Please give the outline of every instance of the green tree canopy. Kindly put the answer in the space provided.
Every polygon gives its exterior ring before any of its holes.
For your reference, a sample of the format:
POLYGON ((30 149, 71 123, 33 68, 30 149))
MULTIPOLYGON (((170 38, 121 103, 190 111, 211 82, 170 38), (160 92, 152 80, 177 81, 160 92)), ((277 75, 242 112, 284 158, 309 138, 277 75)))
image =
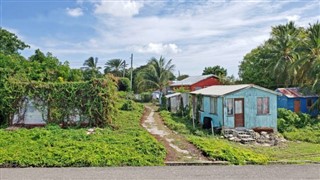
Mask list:
POLYGON ((84 73, 84 78, 85 80, 89 80, 95 78, 101 77, 101 74, 99 70, 102 68, 100 67, 98 67, 98 58, 89 57, 84 63, 82 69, 84 70, 83 75, 84 73))
POLYGON ((176 65, 172 64, 172 59, 171 59, 167 62, 162 56, 158 59, 154 58, 154 57, 149 60, 147 68, 140 72, 139 77, 140 75, 139 82, 139 86, 144 88, 145 89, 159 89, 160 91, 165 93, 165 88, 168 84, 170 79, 174 78, 173 73, 175 66, 176 65))
POLYGON ((207 75, 212 74, 218 76, 227 76, 227 70, 225 68, 221 67, 218 65, 211 67, 205 67, 205 69, 203 71, 202 75, 207 75))
POLYGON ((11 54, 18 53, 18 50, 22 50, 26 48, 29 48, 30 46, 26 44, 18 38, 15 34, 8 31, 0 27, 0 53, 7 54, 11 54))

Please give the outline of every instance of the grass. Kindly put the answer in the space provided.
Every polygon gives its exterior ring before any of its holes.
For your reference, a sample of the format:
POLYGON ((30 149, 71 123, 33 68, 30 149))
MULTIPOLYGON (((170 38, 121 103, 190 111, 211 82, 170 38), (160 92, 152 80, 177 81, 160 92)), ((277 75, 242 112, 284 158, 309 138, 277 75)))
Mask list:
POLYGON ((286 139, 294 141, 302 141, 307 142, 320 144, 320 130, 304 128, 302 129, 295 129, 294 131, 288 132, 284 132, 283 134, 286 139))
MULTIPOLYGON (((164 161, 166 152, 163 146, 145 130, 140 125, 140 119, 144 108, 139 104, 133 103, 134 111, 119 111, 114 121, 117 128, 113 130, 109 128, 96 129, 94 134, 87 135, 87 128, 75 129, 62 129, 58 126, 47 126, 46 128, 22 129, 14 131, 0 130, 0 166, 5 167, 61 167, 107 166, 143 166, 164 165, 164 161)), ((118 103, 119 109, 124 102, 118 103)))
POLYGON ((268 147, 248 145, 244 145, 237 143, 227 141, 229 140, 221 139, 216 136, 209 135, 209 132, 200 128, 193 128, 190 120, 188 120, 172 115, 167 111, 159 112, 162 117, 165 124, 170 128, 184 135, 187 139, 189 141, 195 145, 200 149, 209 157, 216 160, 223 160, 228 161, 232 164, 266 164, 272 162, 305 163, 303 162, 320 162, 320 148, 319 139, 320 137, 319 130, 313 130, 301 129, 291 132, 284 133, 284 136, 288 139, 294 141, 290 141, 277 146, 268 147), (298 141, 308 141, 306 142, 296 142, 298 141))

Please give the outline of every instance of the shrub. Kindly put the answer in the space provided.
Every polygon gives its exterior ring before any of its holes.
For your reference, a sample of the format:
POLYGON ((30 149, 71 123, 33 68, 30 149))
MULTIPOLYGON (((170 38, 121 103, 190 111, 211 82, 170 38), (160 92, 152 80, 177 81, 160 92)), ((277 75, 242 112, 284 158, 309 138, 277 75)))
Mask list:
POLYGON ((132 100, 128 100, 122 105, 121 110, 130 111, 134 110, 133 102, 134 103, 132 100))
POLYGON ((278 122, 278 128, 279 132, 291 131, 295 129, 296 128, 303 128, 309 126, 314 125, 318 123, 316 120, 317 119, 312 119, 310 115, 303 113, 298 113, 298 114, 289 110, 283 108, 279 108, 278 111, 278 119, 277 124, 278 122))
POLYGON ((130 91, 130 80, 128 78, 122 77, 120 79, 119 77, 118 84, 118 90, 121 91, 130 91))
POLYGON ((141 96, 141 102, 151 102, 152 98, 152 94, 149 92, 145 92, 140 94, 141 96))

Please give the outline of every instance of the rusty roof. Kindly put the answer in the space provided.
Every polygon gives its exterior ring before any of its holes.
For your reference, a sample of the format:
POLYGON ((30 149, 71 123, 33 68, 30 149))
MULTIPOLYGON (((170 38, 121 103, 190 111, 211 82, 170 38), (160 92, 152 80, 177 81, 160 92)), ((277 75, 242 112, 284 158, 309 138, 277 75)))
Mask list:
POLYGON ((294 88, 280 88, 276 89, 276 91, 281 93, 286 96, 290 98, 301 97, 318 97, 317 95, 309 92, 305 92, 301 90, 301 89, 297 87, 292 87, 294 88))

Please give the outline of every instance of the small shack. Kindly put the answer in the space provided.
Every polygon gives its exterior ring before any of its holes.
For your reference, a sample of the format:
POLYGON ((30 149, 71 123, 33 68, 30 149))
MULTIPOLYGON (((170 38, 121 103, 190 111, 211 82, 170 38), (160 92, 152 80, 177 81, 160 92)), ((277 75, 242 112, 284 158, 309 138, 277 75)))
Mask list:
POLYGON ((242 85, 218 85, 191 92, 193 107, 193 120, 197 118, 204 128, 211 128, 212 125, 215 128, 235 128, 239 127, 250 128, 272 128, 275 132, 277 129, 277 96, 281 94, 274 91, 258 86, 250 84, 244 84, 242 85))
POLYGON ((180 81, 177 81, 171 84, 170 87, 173 91, 174 90, 181 88, 185 88, 184 89, 189 91, 193 91, 207 87, 214 85, 219 85, 221 84, 218 77, 214 75, 210 74, 212 75, 191 76, 186 78, 180 81))
POLYGON ((294 112, 298 112, 310 114, 312 116, 317 116, 320 112, 316 109, 312 109, 313 104, 319 99, 319 96, 315 94, 308 91, 304 91, 297 87, 293 87, 295 88, 280 88, 276 89, 276 92, 283 94, 277 98, 278 103, 278 108, 284 108, 290 110, 294 112))
POLYGON ((177 113, 182 107, 185 108, 188 106, 189 100, 189 94, 187 93, 172 93, 174 94, 169 94, 165 96, 167 101, 166 102, 167 108, 170 112, 175 113, 177 113))

